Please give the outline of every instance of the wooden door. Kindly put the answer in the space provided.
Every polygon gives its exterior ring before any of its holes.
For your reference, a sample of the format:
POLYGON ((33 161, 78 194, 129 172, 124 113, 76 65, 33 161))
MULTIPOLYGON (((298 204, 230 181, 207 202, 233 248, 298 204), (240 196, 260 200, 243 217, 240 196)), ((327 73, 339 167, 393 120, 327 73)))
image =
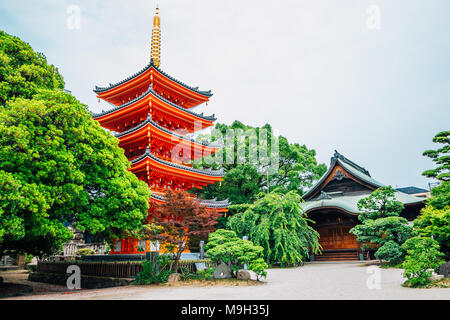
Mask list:
POLYGON ((322 246, 324 251, 326 250, 347 249, 356 249, 359 247, 355 235, 348 232, 352 228, 351 226, 334 225, 328 226, 318 227, 317 231, 319 232, 320 236, 319 242, 322 246))

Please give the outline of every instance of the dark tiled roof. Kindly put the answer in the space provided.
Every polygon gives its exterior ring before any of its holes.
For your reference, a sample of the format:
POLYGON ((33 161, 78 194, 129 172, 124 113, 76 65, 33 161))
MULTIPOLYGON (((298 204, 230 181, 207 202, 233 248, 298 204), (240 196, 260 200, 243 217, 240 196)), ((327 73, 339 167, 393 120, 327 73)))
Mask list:
POLYGON ((331 159, 331 163, 333 163, 338 159, 339 159, 351 166, 362 173, 370 177, 371 177, 369 171, 350 160, 345 157, 336 150, 335 151, 334 155, 331 159))
POLYGON ((412 186, 408 186, 410 187, 397 188, 396 190, 407 194, 412 194, 425 193, 430 191, 428 190, 412 186))
POLYGON ((152 58, 150 62, 148 65, 138 72, 117 83, 113 84, 111 84, 107 87, 101 87, 95 86, 94 92, 99 93, 104 92, 118 86, 131 80, 139 76, 148 70, 152 67, 158 72, 169 79, 179 84, 184 87, 197 93, 203 95, 207 97, 211 97, 212 95, 211 90, 207 91, 204 91, 198 90, 198 87, 192 87, 174 78, 155 66, 155 65, 152 58))
POLYGON ((151 115, 152 114, 148 114, 147 118, 145 121, 138 125, 130 129, 120 133, 115 133, 114 136, 118 138, 127 135, 140 129, 146 125, 146 124, 150 124, 154 127, 159 129, 160 130, 172 135, 188 141, 192 142, 209 147, 211 147, 216 148, 221 146, 210 144, 204 141, 198 141, 194 139, 176 133, 158 124, 152 120, 151 115))
POLYGON ((303 199, 309 199, 310 196, 314 194, 317 189, 326 179, 330 175, 334 168, 336 164, 340 163, 339 164, 344 167, 345 170, 351 172, 349 173, 368 183, 377 188, 384 185, 373 179, 370 175, 369 171, 350 160, 345 157, 335 150, 334 156, 331 158, 331 162, 327 172, 303 195, 303 199))
POLYGON ((153 90, 151 85, 148 90, 144 93, 138 97, 130 101, 118 106, 114 107, 111 109, 98 114, 96 113, 92 113, 94 119, 112 113, 116 111, 124 108, 136 102, 141 100, 151 94, 155 95, 154 96, 175 108, 199 118, 209 121, 216 121, 215 115, 206 116, 202 114, 198 114, 188 109, 186 109, 175 104, 170 101, 159 95, 153 90))
MULTIPOLYGON (((201 205, 205 205, 209 207, 220 208, 226 208, 231 205, 231 204, 228 199, 221 201, 219 201, 215 199, 207 200, 195 198, 198 202, 199 200, 201 205)), ((152 193, 151 197, 157 200, 164 201, 165 201, 165 197, 157 194, 152 193)))
POLYGON ((132 165, 133 164, 137 163, 148 157, 162 164, 172 167, 201 174, 211 176, 217 177, 221 177, 225 174, 224 173, 223 169, 218 170, 204 169, 197 169, 181 165, 160 159, 151 153, 149 148, 148 146, 144 154, 137 158, 130 161, 132 165))

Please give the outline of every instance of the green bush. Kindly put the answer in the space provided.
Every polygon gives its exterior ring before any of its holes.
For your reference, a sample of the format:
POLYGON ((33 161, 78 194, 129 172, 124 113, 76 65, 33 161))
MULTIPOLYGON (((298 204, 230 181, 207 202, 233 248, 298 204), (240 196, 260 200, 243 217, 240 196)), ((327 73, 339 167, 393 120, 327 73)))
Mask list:
POLYGON ((264 259, 260 258, 251 262, 248 268, 248 269, 254 271, 257 277, 257 281, 259 281, 261 277, 262 277, 266 278, 267 274, 266 270, 268 266, 264 259))
POLYGON ((405 242, 402 246, 407 253, 405 260, 403 263, 404 275, 408 280, 404 284, 413 287, 421 287, 426 285, 430 282, 429 277, 431 277, 433 270, 437 269, 443 261, 440 257, 444 256, 439 250, 439 245, 437 241, 431 238, 425 237, 413 237, 405 242))
POLYGON ((36 272, 37 268, 37 265, 28 265, 27 264, 26 269, 32 272, 36 272))
POLYGON ((32 263, 31 262, 34 257, 34 256, 30 254, 26 254, 26 261, 25 259, 26 264, 32 263))
MULTIPOLYGON (((233 276, 236 277, 238 271, 243 268, 243 264, 251 265, 256 260, 263 258, 263 247, 254 245, 251 241, 239 239, 235 232, 230 230, 219 229, 209 235, 209 241, 205 247, 207 256, 211 258, 212 261, 218 264, 223 263, 227 264, 231 269, 233 276)), ((267 264, 265 264, 265 268, 267 268, 267 264)))
POLYGON ((90 255, 94 255, 95 253, 95 251, 91 249, 87 248, 82 248, 84 249, 80 249, 76 251, 75 255, 77 256, 90 255))
POLYGON ((432 237, 439 243, 441 251, 446 255, 446 259, 449 260, 450 258, 450 206, 447 206, 441 209, 437 209, 431 206, 432 205, 428 205, 421 210, 421 214, 414 220, 414 229, 421 235, 427 237, 432 237))
POLYGON ((216 269, 214 268, 208 268, 201 270, 197 271, 197 275, 196 273, 197 279, 202 280, 211 280, 213 279, 213 275, 216 269))
POLYGON ((401 263, 403 260, 405 253, 404 249, 399 245, 395 242, 391 240, 382 245, 376 252, 375 254, 375 258, 381 260, 385 260, 391 265, 395 265, 401 263))
POLYGON ((166 283, 171 273, 175 273, 170 269, 171 265, 171 257, 163 255, 158 255, 153 261, 145 260, 142 264, 142 272, 138 273, 135 280, 132 284, 143 285, 158 283, 166 283), (157 266, 157 265, 159 265, 159 272, 157 266))

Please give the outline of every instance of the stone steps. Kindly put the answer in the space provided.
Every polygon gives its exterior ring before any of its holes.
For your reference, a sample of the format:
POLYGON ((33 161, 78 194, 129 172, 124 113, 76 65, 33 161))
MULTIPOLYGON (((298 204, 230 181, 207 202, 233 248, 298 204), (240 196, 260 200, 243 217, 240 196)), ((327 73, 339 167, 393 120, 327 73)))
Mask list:
POLYGON ((316 255, 314 260, 317 261, 355 261, 359 260, 359 255, 357 251, 353 251, 325 251, 320 255, 316 255))

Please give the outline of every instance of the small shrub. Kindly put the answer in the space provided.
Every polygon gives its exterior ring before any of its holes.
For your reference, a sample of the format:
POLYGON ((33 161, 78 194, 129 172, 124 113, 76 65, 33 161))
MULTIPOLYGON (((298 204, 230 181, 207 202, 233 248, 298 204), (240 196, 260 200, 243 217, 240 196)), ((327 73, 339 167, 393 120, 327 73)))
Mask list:
POLYGON ((213 275, 215 271, 215 268, 208 268, 201 270, 197 271, 197 273, 192 275, 192 279, 203 280, 211 280, 213 279, 213 275))
POLYGON ((95 254, 95 251, 91 249, 87 248, 84 248, 77 250, 78 251, 74 254, 77 256, 91 255, 95 254))
POLYGON ((377 250, 375 254, 375 258, 381 260, 385 260, 391 265, 395 265, 401 263, 403 259, 405 254, 405 250, 399 245, 396 242, 392 241, 388 241, 377 250))
POLYGON ((179 269, 180 277, 182 281, 186 281, 186 280, 190 279, 191 274, 189 268, 185 267, 186 266, 182 266, 177 269, 179 269))
POLYGON ((28 270, 32 272, 36 272, 37 268, 37 265, 27 265, 26 269, 27 267, 27 271, 28 270))
POLYGON ((143 285, 158 283, 164 283, 168 281, 170 274, 175 273, 170 269, 172 259, 170 257, 163 255, 158 256, 152 261, 145 260, 142 264, 142 272, 138 273, 135 280, 132 284, 143 285), (157 265, 159 265, 159 273, 157 270, 157 265))
POLYGON ((266 269, 269 267, 262 257, 251 262, 249 266, 249 270, 251 270, 255 273, 257 277, 257 281, 259 281, 261 277, 262 277, 266 278, 267 274, 266 269))
POLYGON ((26 254, 26 258, 25 260, 26 264, 32 263, 31 262, 34 257, 34 256, 30 254, 26 254))
POLYGON ((413 287, 421 287, 425 286, 430 282, 429 277, 431 277, 433 270, 437 269, 443 261, 440 257, 444 256, 439 250, 439 245, 437 241, 431 238, 425 237, 413 237, 405 242, 402 246, 407 253, 405 260, 403 263, 404 275, 408 280, 403 284, 413 287))
POLYGON ((233 276, 236 277, 238 271, 246 264, 250 265, 253 262, 263 257, 263 247, 254 245, 252 241, 239 239, 234 231, 220 229, 209 235, 209 240, 206 246, 205 245, 207 255, 216 264, 224 263, 230 266, 233 276))

